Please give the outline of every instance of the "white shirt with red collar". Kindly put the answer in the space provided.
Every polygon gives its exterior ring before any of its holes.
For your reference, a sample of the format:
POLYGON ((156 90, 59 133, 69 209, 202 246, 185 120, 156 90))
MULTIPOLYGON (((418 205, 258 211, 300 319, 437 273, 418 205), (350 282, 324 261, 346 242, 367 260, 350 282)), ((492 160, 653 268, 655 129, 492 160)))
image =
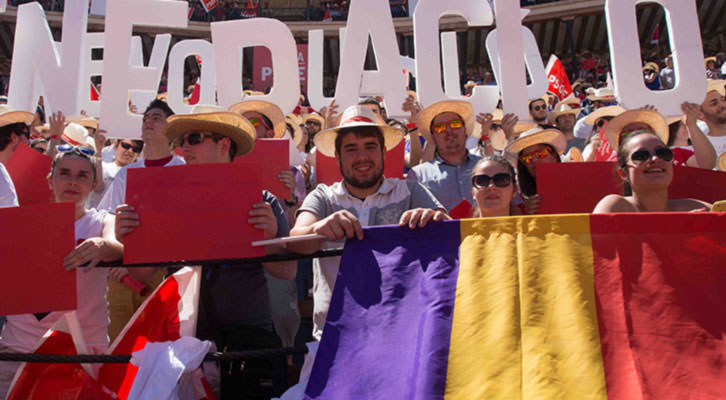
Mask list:
MULTIPOLYGON (((100 353, 106 350, 109 344, 107 331, 109 320, 106 292, 108 273, 108 268, 76 269, 77 305, 76 309, 85 342, 92 353, 100 353)), ((0 338, 0 343, 16 351, 25 353, 33 351, 42 337, 58 320, 65 312, 51 312, 40 320, 33 314, 25 314, 8 316, 0 338)), ((103 221, 108 212, 89 209, 84 216, 75 221, 75 235, 76 243, 80 243, 89 238, 102 236, 103 221)))

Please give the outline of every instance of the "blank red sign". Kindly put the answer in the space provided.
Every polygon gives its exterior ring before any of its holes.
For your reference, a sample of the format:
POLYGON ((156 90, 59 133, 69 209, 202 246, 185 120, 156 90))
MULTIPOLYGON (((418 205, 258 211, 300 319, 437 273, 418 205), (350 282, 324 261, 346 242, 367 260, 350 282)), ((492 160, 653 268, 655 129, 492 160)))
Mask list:
MULTIPOLYGON (((316 170, 317 182, 325 184, 329 186, 342 180, 342 176, 340 170, 336 157, 328 157, 316 150, 316 170)), ((396 147, 386 152, 384 160, 384 176, 388 178, 403 178, 405 146, 405 141, 401 141, 396 147)))
POLYGON ((712 203, 721 200, 726 200, 726 172, 716 171, 697 168, 676 166, 674 169, 674 177, 669 189, 669 199, 692 198, 712 203))
POLYGON ((139 215, 140 226, 125 237, 124 263, 149 263, 171 261, 187 261, 218 260, 264 256, 264 248, 252 247, 250 242, 263 239, 263 232, 248 224, 249 214, 253 204, 262 200, 262 187, 258 181, 250 177, 250 171, 235 164, 208 164, 204 165, 180 166, 160 168, 136 168, 128 170, 126 201, 135 208, 139 215))
POLYGON ((0 315, 7 315, 71 310, 76 309, 76 271, 65 271, 62 265, 64 257, 74 249, 74 206, 71 202, 58 204, 36 205, 0 209, 0 267, 2 271, 0 282, 0 315))
POLYGON ((537 190, 541 198, 538 214, 552 214, 591 213, 599 201, 608 194, 623 194, 622 184, 616 175, 616 162, 578 162, 576 163, 550 163, 537 165, 537 190))
POLYGON ((47 177, 50 172, 52 162, 51 158, 36 151, 24 143, 20 143, 5 166, 14 184, 20 205, 41 204, 49 204, 53 202, 53 195, 48 184, 47 177))
POLYGON ((280 200, 291 198, 290 190, 279 180, 278 175, 281 171, 289 170, 289 139, 256 139, 253 151, 243 156, 235 158, 234 163, 243 166, 248 173, 251 174, 262 183, 262 188, 268 190, 280 200))

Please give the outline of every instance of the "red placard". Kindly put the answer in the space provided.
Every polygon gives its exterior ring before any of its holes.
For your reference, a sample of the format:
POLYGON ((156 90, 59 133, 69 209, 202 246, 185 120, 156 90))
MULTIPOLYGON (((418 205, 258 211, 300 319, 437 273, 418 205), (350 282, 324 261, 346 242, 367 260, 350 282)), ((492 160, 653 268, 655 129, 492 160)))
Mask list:
POLYGON ((171 261, 192 261, 256 257, 264 256, 264 248, 250 246, 251 241, 263 239, 263 233, 248 223, 251 206, 262 199, 262 189, 260 183, 251 177, 250 171, 235 164, 207 164, 205 165, 179 166, 160 168, 139 168, 129 169, 126 196, 127 203, 136 208, 141 225, 125 237, 124 263, 149 263, 171 261))
POLYGON ((74 249, 74 219, 75 211, 73 203, 60 203, 58 204, 36 205, 0 209, 0 267, 3 271, 0 281, 0 315, 7 315, 72 310, 77 308, 76 293, 76 271, 66 271, 62 266, 64 257, 74 249))
POLYGON ((712 203, 721 200, 726 200, 726 172, 689 167, 674 166, 674 177, 669 189, 669 199, 692 198, 712 203))
MULTIPOLYGON (((337 159, 333 157, 328 157, 316 150, 316 174, 318 183, 322 183, 327 185, 331 185, 342 180, 342 176, 340 170, 337 159)), ((396 147, 386 152, 385 157, 384 172, 384 176, 388 178, 403 178, 405 146, 405 141, 401 141, 396 147)))
POLYGON ((474 214, 474 209, 472 205, 466 200, 462 200, 460 203, 449 211, 449 216, 454 219, 472 218, 474 214))
POLYGON ((235 158, 234 164, 243 166, 245 171, 254 171, 251 178, 258 179, 263 189, 268 190, 280 200, 291 198, 290 190, 279 180, 278 175, 281 171, 289 170, 289 139, 256 139, 253 151, 243 156, 235 158))
POLYGON ((24 143, 20 143, 5 165, 12 180, 19 200, 19 205, 42 204, 49 204, 53 202, 53 194, 49 187, 47 178, 51 169, 52 160, 49 156, 44 155, 33 149, 24 143))
POLYGON ((556 214, 591 213, 600 200, 608 194, 623 194, 622 183, 616 176, 616 162, 580 162, 578 163, 550 163, 537 165, 537 191, 541 198, 538 214, 556 214))
MULTIPOLYGON (((260 46, 253 47, 253 74, 252 89, 259 91, 265 91, 273 85, 274 81, 274 70, 272 64, 272 55, 268 48, 260 46)), ((299 79, 302 93, 307 93, 308 61, 308 55, 307 44, 296 44, 299 79)))

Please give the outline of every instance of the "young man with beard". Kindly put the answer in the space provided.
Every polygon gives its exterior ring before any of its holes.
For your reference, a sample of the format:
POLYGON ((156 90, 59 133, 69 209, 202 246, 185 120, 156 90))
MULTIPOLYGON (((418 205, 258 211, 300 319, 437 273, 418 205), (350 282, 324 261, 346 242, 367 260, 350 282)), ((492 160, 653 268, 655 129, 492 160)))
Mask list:
POLYGON ((539 125, 544 129, 549 129, 554 127, 547 125, 547 104, 544 98, 540 98, 529 101, 529 112, 532 119, 535 123, 539 125))
POLYGON ((698 128, 707 135, 718 155, 726 153, 726 98, 724 97, 726 90, 724 86, 726 82, 725 80, 713 80, 709 82, 706 97, 700 107, 703 114, 703 121, 699 121, 698 128))
MULTIPOLYGON (((240 351, 280 346, 280 339, 274 334, 265 271, 277 278, 287 280, 295 279, 297 265, 294 261, 281 262, 261 262, 245 265, 235 265, 223 264, 203 267, 198 306, 197 338, 213 341, 219 350, 240 351)), ((170 116, 166 131, 167 140, 180 147, 189 165, 231 163, 235 157, 243 156, 251 151, 254 145, 255 129, 247 119, 236 113, 211 106, 196 106, 191 114, 170 116)), ((255 399, 268 398, 281 392, 258 395, 268 379, 272 380, 274 389, 278 389, 283 380, 285 366, 284 357, 254 362, 249 360, 242 369, 239 362, 223 364, 221 384, 222 398, 255 399), (257 368, 274 371, 272 375, 254 375, 257 368)), ((263 232, 266 239, 287 236, 289 232, 288 221, 280 203, 274 195, 265 190, 261 193, 262 201, 255 203, 249 213, 249 223, 263 232)), ((117 209, 117 235, 120 240, 142 222, 131 206, 122 206, 117 209)), ((281 252, 281 248, 266 248, 267 254, 281 252)))
POLYGON ((472 106, 468 102, 446 100, 434 104, 426 108, 417 115, 417 125, 419 130, 432 137, 436 148, 436 152, 433 160, 418 165, 409 170, 408 180, 416 180, 428 189, 446 209, 450 211, 464 200, 473 206, 474 202, 472 195, 472 170, 481 157, 470 153, 466 147, 467 137, 472 133, 475 122, 472 106))
POLYGON ((548 120, 551 123, 564 134, 567 141, 567 149, 566 151, 573 147, 577 147, 580 151, 584 150, 585 144, 585 139, 575 137, 574 132, 574 127, 576 122, 577 116, 580 112, 582 108, 572 108, 568 103, 560 102, 555 107, 553 111, 548 114, 548 120))
MULTIPOLYGON (((440 221, 448 218, 443 207, 427 189, 417 182, 383 177, 385 151, 394 147, 403 139, 400 131, 387 125, 367 107, 351 106, 343 113, 340 126, 320 133, 316 137, 315 141, 318 151, 337 158, 343 180, 330 186, 322 184, 307 196, 300 209, 291 236, 318 234, 327 237, 327 242, 312 240, 288 245, 288 249, 294 252, 308 254, 319 250, 340 247, 344 238, 363 238, 362 226, 397 224, 406 225, 412 228, 425 226, 429 221, 440 221)), ((313 338, 320 341, 339 267, 340 257, 313 260, 314 286, 313 338)))

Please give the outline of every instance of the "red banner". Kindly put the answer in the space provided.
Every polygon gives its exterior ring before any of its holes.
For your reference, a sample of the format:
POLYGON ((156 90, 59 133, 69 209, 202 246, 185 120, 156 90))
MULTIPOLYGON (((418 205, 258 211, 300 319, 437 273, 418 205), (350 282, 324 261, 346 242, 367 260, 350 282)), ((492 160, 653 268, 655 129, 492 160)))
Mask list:
POLYGON ((610 162, 581 162, 577 163, 550 163, 537 165, 537 192, 541 197, 541 202, 537 214, 554 214, 591 213, 599 201, 608 194, 623 194, 622 181, 616 176, 616 163, 610 162))
POLYGON ((251 241, 263 240, 263 232, 254 228, 248 221, 252 204, 262 201, 262 186, 251 171, 233 164, 208 164, 204 165, 180 166, 160 168, 129 168, 126 198, 128 203, 134 207, 140 218, 140 226, 125 237, 124 263, 148 263, 168 261, 228 259, 264 256, 264 249, 251 246, 251 241))
POLYGON ((217 7, 218 3, 218 0, 200 0, 206 12, 208 12, 217 7))
POLYGON ((565 69, 560 60, 554 55, 552 55, 548 64, 547 74, 549 82, 548 92, 555 94, 560 100, 564 99, 573 94, 570 82, 565 69))
MULTIPOLYGON (((317 151, 316 152, 316 170, 317 182, 325 184, 329 186, 342 180, 342 176, 340 170, 336 157, 328 157, 317 151)), ((385 157, 384 172, 384 176, 388 178, 403 178, 404 159, 405 147, 405 141, 401 141, 398 146, 386 152, 385 157)))
POLYGON ((235 158, 234 164, 243 166, 243 169, 247 171, 255 171, 255 177, 262 183, 262 188, 268 190, 281 201, 291 198, 290 190, 279 180, 278 175, 281 171, 289 170, 289 139, 256 139, 253 151, 244 156, 235 158))
MULTIPOLYGON (((258 46, 253 48, 253 81, 252 86, 253 90, 264 92, 274 84, 274 74, 271 54, 269 48, 258 46)), ((304 94, 307 89, 307 73, 308 59, 307 44, 297 44, 297 55, 300 84, 304 94)))
POLYGON ((51 170, 52 158, 41 154, 24 143, 20 143, 9 159, 5 166, 13 182, 18 196, 19 205, 42 204, 49 204, 53 202, 53 194, 49 187, 47 178, 51 170))
POLYGON ((67 271, 62 267, 64 257, 74 249, 74 219, 75 211, 73 203, 58 203, 60 204, 36 205, 0 209, 0 263, 3 267, 3 277, 0 281, 0 315, 6 315, 71 310, 76 309, 76 271, 67 271))

